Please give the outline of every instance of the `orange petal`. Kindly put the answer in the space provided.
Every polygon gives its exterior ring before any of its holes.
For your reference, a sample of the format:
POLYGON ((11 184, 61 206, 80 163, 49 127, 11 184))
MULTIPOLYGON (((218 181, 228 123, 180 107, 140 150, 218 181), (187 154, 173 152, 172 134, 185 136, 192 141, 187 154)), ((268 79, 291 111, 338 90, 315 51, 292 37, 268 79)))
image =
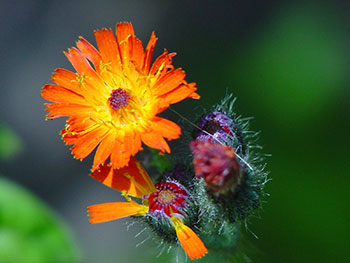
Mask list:
POLYGON ((134 30, 132 24, 128 22, 121 22, 123 23, 118 23, 116 26, 116 31, 117 39, 119 44, 130 36, 135 36, 134 30))
POLYGON ((66 126, 67 131, 68 131, 75 134, 76 133, 80 133, 87 130, 91 130, 96 124, 96 122, 91 119, 90 116, 84 113, 85 114, 76 114, 67 119, 67 128, 66 126))
POLYGON ((112 30, 110 28, 109 30, 105 28, 106 29, 98 30, 94 31, 95 36, 97 44, 99 50, 104 64, 112 63, 111 64, 111 66, 112 70, 116 72, 121 70, 121 61, 119 53, 119 48, 117 42, 115 38, 112 30))
POLYGON ((140 164, 134 157, 131 157, 129 165, 120 169, 113 169, 111 164, 105 164, 99 167, 99 169, 89 175, 92 177, 109 187, 110 187, 121 192, 126 192, 130 196, 141 198, 142 196, 147 195, 151 193, 156 191, 155 187, 147 173, 144 169, 140 164))
MULTIPOLYGON (((83 159, 91 153, 96 147, 104 138, 108 131, 108 129, 102 126, 98 127, 93 130, 78 137, 71 150, 74 155, 75 158, 78 159, 82 160, 83 159)), ((65 140, 65 136, 63 136, 63 140, 65 140)))
POLYGON ((86 104, 84 97, 70 90, 60 86, 46 84, 43 88, 42 93, 41 92, 42 97, 49 101, 63 103, 82 104, 86 104))
POLYGON ((189 98, 196 99, 200 99, 201 96, 197 93, 195 91, 198 89, 194 86, 196 86, 196 83, 192 83, 188 84, 188 87, 192 89, 193 91, 189 96, 189 98))
POLYGON ((72 48, 67 51, 69 52, 64 52, 64 53, 75 69, 80 75, 90 76, 97 79, 98 77, 96 73, 87 60, 78 49, 74 48, 72 48))
POLYGON ((198 259, 202 257, 206 254, 208 253, 208 251, 205 245, 192 229, 183 224, 179 219, 172 215, 171 219, 174 224, 177 236, 178 239, 180 243, 188 257, 192 260, 198 259))
POLYGON ((136 132, 132 130, 129 131, 125 133, 124 141, 125 151, 130 152, 131 155, 134 155, 141 150, 142 150, 141 143, 141 138, 139 132, 136 132))
POLYGON ((164 153, 165 152, 170 153, 170 148, 166 141, 164 139, 160 134, 155 132, 156 131, 152 131, 150 132, 141 134, 141 138, 143 142, 144 143, 148 146, 155 149, 159 149, 160 151, 164 153))
POLYGON ((65 69, 57 68, 59 69, 56 69, 52 76, 51 80, 60 86, 61 86, 80 94, 81 89, 80 88, 77 84, 76 78, 77 80, 77 74, 65 69))
POLYGON ((48 107, 45 110, 49 112, 46 117, 48 118, 46 119, 52 119, 65 116, 80 115, 84 114, 88 115, 93 112, 93 108, 89 106, 74 104, 53 104, 45 103, 47 104, 43 104, 48 107))
POLYGON ((101 164, 103 164, 110 155, 114 146, 116 135, 116 133, 109 133, 103 140, 100 144, 96 152, 93 163, 92 170, 93 171, 97 169, 101 164))
POLYGON ((191 83, 189 84, 180 86, 174 90, 166 94, 165 94, 160 97, 160 108, 158 112, 156 113, 158 113, 166 109, 170 104, 174 104, 183 100, 187 98, 199 99, 200 97, 195 91, 197 90, 196 85, 196 83, 191 83))
POLYGON ((155 117, 152 121, 152 126, 153 130, 156 130, 162 136, 168 139, 169 140, 173 139, 177 139, 180 136, 181 132, 181 128, 175 123, 166 119, 159 117, 155 117))
POLYGON ((89 206, 87 209, 88 211, 88 216, 91 217, 89 220, 92 224, 105 222, 118 219, 129 216, 143 215, 148 212, 148 207, 139 204, 135 202, 109 202, 111 203, 106 203, 89 206))
POLYGON ((77 42, 77 46, 83 55, 91 61, 94 65, 96 71, 99 72, 99 68, 102 58, 100 54, 93 45, 88 42, 87 40, 82 37, 79 37, 79 41, 77 42))
POLYGON ((177 103, 178 102, 184 99, 189 97, 195 99, 199 99, 200 97, 201 96, 194 92, 197 90, 196 85, 196 83, 188 83, 190 84, 180 86, 176 89, 167 94, 165 94, 161 97, 167 98, 165 99, 171 104, 177 103))
POLYGON ((126 151, 125 150, 124 144, 123 144, 118 141, 117 140, 114 144, 114 147, 113 147, 110 159, 114 169, 118 169, 123 167, 127 165, 130 159, 131 153, 126 151))
POLYGON ((142 43, 136 36, 132 37, 132 54, 131 61, 137 65, 135 65, 139 71, 140 70, 141 70, 144 60, 144 52, 142 43))
POLYGON ((152 66, 150 70, 150 75, 155 75, 157 72, 162 66, 163 70, 162 72, 167 71, 172 62, 172 57, 173 57, 177 54, 175 53, 171 53, 169 54, 167 50, 164 50, 163 54, 156 59, 152 65, 152 66))
POLYGON ((155 96, 160 96, 169 92, 170 92, 185 82, 184 80, 185 76, 186 76, 184 71, 179 68, 168 72, 160 79, 155 84, 152 89, 155 96))
POLYGON ((151 36, 146 48, 145 53, 143 66, 142 68, 145 75, 147 75, 149 71, 151 63, 151 61, 153 53, 157 40, 157 39, 154 32, 152 32, 151 36))
POLYGON ((132 56, 133 44, 132 38, 135 36, 133 27, 131 23, 123 22, 125 23, 118 23, 116 26, 116 34, 118 43, 120 50, 123 63, 124 64, 125 64, 129 61, 131 56, 132 56))
POLYGON ((77 140, 78 136, 75 134, 74 136, 73 133, 69 133, 71 132, 67 129, 67 125, 65 128, 60 131, 60 134, 66 145, 70 145, 74 144, 77 140))

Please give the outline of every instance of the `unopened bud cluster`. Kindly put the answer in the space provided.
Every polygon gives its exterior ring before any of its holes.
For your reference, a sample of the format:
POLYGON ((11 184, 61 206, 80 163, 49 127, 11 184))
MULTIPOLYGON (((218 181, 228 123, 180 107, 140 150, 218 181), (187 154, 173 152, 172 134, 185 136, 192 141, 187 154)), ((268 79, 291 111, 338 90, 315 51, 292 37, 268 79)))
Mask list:
MULTIPOLYGON (((193 137, 189 144, 191 159, 189 163, 183 162, 174 168, 163 173, 161 180, 174 184, 181 189, 181 212, 187 225, 195 230, 208 248, 209 252, 222 242, 231 250, 236 247, 238 238, 239 226, 260 207, 261 199, 264 195, 263 188, 266 181, 267 174, 264 170, 263 160, 264 156, 253 151, 256 147, 250 143, 255 140, 257 134, 248 130, 248 120, 236 115, 233 111, 234 100, 229 96, 211 111, 200 117, 195 126, 197 127, 193 133, 193 137), (188 195, 183 198, 185 191, 188 195)), ((161 220, 156 216, 152 215, 144 218, 153 231, 162 239, 171 243, 176 242, 176 237, 172 227, 165 220, 161 220)), ((171 199, 169 194, 165 199, 171 199)))

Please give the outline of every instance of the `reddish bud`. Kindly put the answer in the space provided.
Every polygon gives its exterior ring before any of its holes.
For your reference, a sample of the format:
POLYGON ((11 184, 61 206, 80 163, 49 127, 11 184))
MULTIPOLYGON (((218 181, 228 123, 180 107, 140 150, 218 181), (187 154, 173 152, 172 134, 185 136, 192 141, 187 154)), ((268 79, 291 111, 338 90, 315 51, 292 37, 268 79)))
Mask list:
POLYGON ((239 177, 240 167, 235 157, 235 152, 233 148, 229 146, 207 142, 199 141, 192 141, 190 145, 193 153, 193 162, 195 170, 195 173, 198 178, 203 178, 209 188, 217 192, 225 192, 231 188, 231 186, 236 185, 239 177))

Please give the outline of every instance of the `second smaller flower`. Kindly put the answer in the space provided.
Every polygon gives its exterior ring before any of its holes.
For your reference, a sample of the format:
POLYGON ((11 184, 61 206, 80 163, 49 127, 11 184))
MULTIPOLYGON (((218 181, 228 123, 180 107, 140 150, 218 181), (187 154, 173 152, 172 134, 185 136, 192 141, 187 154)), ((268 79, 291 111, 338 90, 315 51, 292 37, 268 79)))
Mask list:
POLYGON ((187 201, 191 194, 179 183, 173 180, 164 181, 154 185, 146 172, 140 164, 132 157, 128 166, 117 170, 112 168, 111 164, 105 164, 98 170, 91 174, 91 176, 106 185, 121 192, 124 197, 126 198, 127 202, 113 202, 94 205, 88 207, 90 219, 90 223, 99 223, 113 220, 129 216, 142 216, 149 220, 151 224, 161 225, 163 230, 170 236, 175 229, 177 239, 188 256, 192 260, 203 257, 208 251, 204 244, 193 230, 183 223, 189 218, 186 212, 187 201), (136 202, 130 198, 135 197, 142 200, 142 205, 136 202))

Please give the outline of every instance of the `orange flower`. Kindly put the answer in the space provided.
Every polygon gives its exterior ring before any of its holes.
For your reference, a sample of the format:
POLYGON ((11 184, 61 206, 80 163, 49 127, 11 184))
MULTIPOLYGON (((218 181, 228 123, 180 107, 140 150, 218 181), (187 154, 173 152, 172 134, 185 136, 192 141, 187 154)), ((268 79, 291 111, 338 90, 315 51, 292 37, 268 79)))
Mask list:
POLYGON ((128 166, 118 170, 112 169, 111 164, 105 164, 98 170, 91 174, 91 176, 106 185, 121 192, 128 202, 112 202, 94 205, 88 207, 90 219, 90 223, 100 223, 118 219, 129 216, 141 216, 150 215, 155 218, 159 218, 160 222, 167 220, 175 229, 178 240, 186 253, 191 260, 197 259, 203 257, 208 251, 204 244, 192 229, 185 225, 182 221, 185 214, 182 208, 186 202, 188 194, 181 184, 174 182, 162 182, 155 186, 146 172, 140 164, 132 156, 128 166), (142 199, 142 205, 134 201, 128 196, 131 196, 142 199))
POLYGON ((178 138, 181 133, 180 126, 156 115, 172 105, 186 98, 198 99, 200 95, 196 94, 196 83, 186 83, 184 71, 180 68, 175 69, 172 65, 172 58, 176 53, 168 53, 167 50, 151 64, 152 55, 157 39, 153 32, 145 51, 141 42, 134 34, 133 26, 129 23, 119 23, 116 27, 116 39, 111 29, 98 30, 94 32, 97 43, 98 50, 82 37, 80 37, 76 48, 69 49, 65 54, 75 69, 76 73, 63 69, 58 69, 53 73, 52 80, 56 85, 47 84, 43 87, 42 97, 54 103, 46 104, 48 113, 47 120, 65 116, 69 117, 66 125, 61 134, 66 144, 73 145, 71 149, 75 158, 82 160, 97 148, 92 168, 93 172, 109 158, 115 170, 127 165, 130 158, 142 149, 141 142, 150 147, 169 153, 170 149, 165 139, 170 140, 178 138))

